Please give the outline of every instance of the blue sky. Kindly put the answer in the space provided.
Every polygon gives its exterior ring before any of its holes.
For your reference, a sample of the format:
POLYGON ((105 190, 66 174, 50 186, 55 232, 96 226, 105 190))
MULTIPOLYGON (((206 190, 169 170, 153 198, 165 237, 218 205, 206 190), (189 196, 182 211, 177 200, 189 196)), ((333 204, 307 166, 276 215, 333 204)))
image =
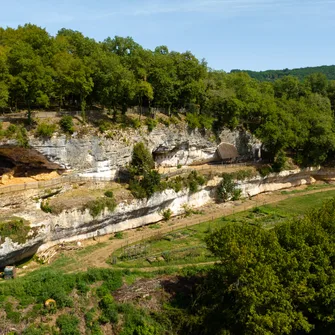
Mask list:
POLYGON ((238 68, 256 70, 276 69, 335 64, 335 0, 130 0, 0 0, 0 25, 14 27, 30 22, 46 28, 49 33, 53 35, 63 27, 80 31, 86 36, 102 41, 109 36, 131 36, 137 42, 146 48, 152 49, 159 45, 167 45, 169 50, 182 51, 189 50, 199 58, 205 58, 210 67, 227 71, 238 68))

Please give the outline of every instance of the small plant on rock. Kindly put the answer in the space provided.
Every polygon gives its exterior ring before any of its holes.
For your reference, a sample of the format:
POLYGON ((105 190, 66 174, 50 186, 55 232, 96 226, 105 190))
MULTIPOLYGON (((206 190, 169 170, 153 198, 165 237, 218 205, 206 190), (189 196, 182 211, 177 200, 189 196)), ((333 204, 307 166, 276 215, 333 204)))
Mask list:
POLYGON ((65 133, 72 134, 74 131, 74 125, 72 116, 68 115, 64 115, 59 122, 60 126, 65 133))
POLYGON ((163 219, 166 221, 168 221, 171 217, 173 213, 171 209, 169 208, 165 210, 162 212, 163 219))

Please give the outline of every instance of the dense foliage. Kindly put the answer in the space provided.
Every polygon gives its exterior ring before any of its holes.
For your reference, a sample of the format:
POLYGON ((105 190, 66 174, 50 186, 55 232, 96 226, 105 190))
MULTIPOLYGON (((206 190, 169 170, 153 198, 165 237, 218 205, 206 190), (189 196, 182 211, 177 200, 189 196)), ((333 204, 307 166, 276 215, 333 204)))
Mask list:
MULTIPOLYGON (((142 107, 156 107, 168 114, 180 111, 186 112, 185 118, 190 128, 220 130, 224 125, 233 128, 238 126, 248 129, 261 139, 269 153, 269 159, 275 161, 280 153, 290 154, 299 164, 319 164, 327 160, 335 150, 334 121, 335 97, 335 81, 327 79, 326 73, 330 79, 333 67, 308 68, 284 73, 295 75, 279 76, 270 82, 257 81, 244 72, 235 71, 229 74, 209 69, 205 61, 200 61, 189 51, 182 53, 171 51, 165 46, 161 46, 152 51, 145 49, 130 38, 113 37, 100 42, 83 36, 80 32, 67 29, 60 30, 56 36, 51 36, 43 29, 31 24, 27 24, 16 29, 0 27, 0 108, 28 108, 28 121, 32 121, 31 108, 54 106, 81 109, 85 117, 85 110, 94 106, 103 107, 111 111, 114 116, 121 112, 125 114, 128 108, 139 106, 142 114, 142 107)), ((60 124, 61 128, 68 133, 74 132, 71 117, 64 117, 60 124)), ((157 123, 152 112, 146 122, 149 131, 153 130, 157 123)), ((41 136, 50 136, 53 129, 48 129, 44 126, 36 132, 41 136)), ((22 131, 17 134, 24 146, 26 141, 22 131)), ((101 132, 105 129, 105 125, 101 125, 101 132)), ((136 120, 136 125, 140 124, 140 120, 136 120)))
MULTIPOLYGON (((300 80, 304 80, 308 76, 314 73, 321 73, 325 75, 329 80, 335 80, 335 68, 334 64, 329 66, 324 66, 310 67, 290 69, 276 70, 257 71, 243 70, 242 71, 247 73, 253 78, 262 81, 272 81, 289 75, 297 77, 300 80)), ((230 72, 241 72, 241 70, 234 69, 230 72)))
POLYGON ((214 269, 195 279, 191 288, 192 292, 184 292, 183 299, 176 302, 180 309, 171 311, 180 334, 304 334, 308 333, 323 334, 332 334, 334 329, 335 245, 335 199, 327 201, 321 208, 312 211, 303 218, 298 218, 279 224, 273 230, 267 230, 256 224, 244 224, 230 223, 210 235, 207 239, 207 245, 210 251, 221 260, 214 269))
POLYGON ((37 272, 25 278, 19 278, 14 281, 8 281, 0 286, 0 309, 4 312, 0 320, 0 326, 2 331, 7 334, 41 335, 45 334, 54 335, 68 335, 85 334, 97 335, 104 334, 102 327, 109 323, 112 334, 164 334, 163 327, 159 324, 144 311, 127 304, 115 302, 111 294, 122 286, 124 273, 108 269, 91 269, 84 273, 66 275, 57 271, 48 270, 37 272), (44 301, 51 298, 57 302, 53 310, 44 307, 44 301), (13 325, 26 325, 24 332, 13 331, 13 325), (52 314, 57 313, 55 322, 51 322, 52 314))

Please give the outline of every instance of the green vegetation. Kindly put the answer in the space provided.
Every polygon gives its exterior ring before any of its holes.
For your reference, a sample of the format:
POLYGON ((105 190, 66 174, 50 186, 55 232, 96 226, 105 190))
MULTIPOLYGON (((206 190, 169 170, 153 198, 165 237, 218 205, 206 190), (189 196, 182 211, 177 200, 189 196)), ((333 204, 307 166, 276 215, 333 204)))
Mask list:
POLYGON ((74 127, 73 120, 72 116, 66 115, 64 116, 63 116, 59 122, 59 124, 61 128, 65 133, 72 134, 74 131, 74 127))
POLYGON ((105 208, 107 208, 109 212, 113 212, 115 209, 117 205, 115 200, 112 195, 112 197, 101 197, 91 201, 84 205, 83 209, 89 209, 90 214, 95 218, 103 212, 105 208))
POLYGON ((221 202, 225 202, 229 200, 238 200, 241 194, 241 190, 237 188, 233 178, 234 177, 232 174, 228 174, 224 173, 223 175, 222 173, 222 180, 218 186, 217 189, 217 200, 221 202))
POLYGON ((1 122, 0 125, 0 139, 3 138, 15 139, 17 141, 18 145, 24 147, 28 147, 28 139, 27 132, 24 126, 20 125, 10 124, 6 130, 3 130, 3 127, 1 122))
POLYGON ((53 124, 42 123, 38 125, 36 131, 36 136, 40 137, 51 138, 56 129, 56 126, 57 125, 53 124))
MULTIPOLYGON (((118 259, 111 269, 90 269, 86 272, 65 274, 60 271, 63 265, 71 266, 73 259, 61 257, 54 263, 13 281, 3 282, 0 286, 0 307, 3 311, 2 326, 19 329, 25 325, 24 334, 101 334, 107 329, 116 334, 232 334, 329 334, 333 328, 332 311, 332 298, 335 277, 333 259, 335 239, 333 235, 335 210, 335 191, 326 191, 320 193, 291 198, 274 205, 258 206, 251 210, 165 234, 159 234, 147 241, 123 247, 111 256, 118 259), (219 261, 213 266, 176 270, 173 265, 208 262, 219 261), (152 273, 131 271, 125 268, 144 267, 161 267, 161 271, 152 273), (127 285, 134 283, 144 284, 149 280, 145 290, 130 287, 125 291, 127 285), (53 299, 57 302, 53 309, 44 308, 44 302, 48 299, 53 299), (329 198, 327 202, 319 208, 313 209, 305 216, 306 210, 329 198), (133 293, 133 298, 124 303, 119 302, 133 293), (117 267, 126 269, 115 271, 117 267), (141 293, 149 289, 149 294, 141 293)), ((95 249, 98 244, 76 252, 80 256, 95 249)))
POLYGON ((153 158, 151 153, 144 144, 145 143, 140 142, 140 143, 135 144, 132 154, 132 159, 129 165, 128 169, 132 176, 139 176, 144 175, 150 172, 155 166, 153 158))
POLYGON ((305 78, 314 73, 320 73, 326 76, 328 80, 335 80, 335 68, 334 64, 329 66, 325 66, 309 67, 292 69, 274 70, 261 71, 239 70, 233 70, 230 72, 241 72, 239 71, 245 72, 251 77, 258 80, 263 81, 272 81, 288 76, 292 76, 296 77, 300 80, 303 81, 305 78))
POLYGON ((162 212, 163 219, 166 221, 170 220, 171 217, 173 213, 171 209, 169 208, 165 210, 162 212))
POLYGON ((78 327, 79 323, 79 319, 75 316, 66 314, 63 314, 58 317, 56 321, 56 325, 59 327, 60 331, 60 335, 80 335, 80 332, 78 327))
MULTIPOLYGON (((335 94, 334 66, 258 73, 249 72, 254 79, 244 72, 236 71, 229 73, 209 69, 205 61, 199 61, 189 50, 182 53, 168 50, 167 46, 160 46, 152 50, 145 49, 129 37, 123 38, 118 36, 98 42, 70 29, 61 29, 56 36, 51 36, 43 29, 30 23, 16 29, 8 28, 0 30, 0 109, 26 109, 29 129, 33 127, 31 108, 55 108, 82 111, 82 119, 91 122, 109 137, 111 127, 116 123, 137 128, 146 123, 149 132, 155 128, 160 119, 165 125, 176 124, 185 119, 190 129, 219 131, 223 126, 249 130, 261 140, 268 153, 268 159, 276 172, 283 167, 287 155, 299 165, 312 165, 332 161, 335 144, 334 128, 335 94), (87 120, 85 111, 92 108, 101 110, 101 118, 98 112, 87 120), (138 117, 126 116, 129 107, 138 113, 138 117), (156 108, 167 115, 156 120, 156 108), (271 81, 262 82, 263 78, 271 81)), ((63 116, 60 128, 67 133, 74 132, 71 116, 63 116)), ((22 146, 27 144, 26 137, 22 128, 17 137, 22 146)), ((50 134, 50 130, 38 129, 40 134, 50 134)))
POLYGON ((116 232, 114 235, 115 238, 118 239, 123 239, 124 237, 124 233, 122 232, 116 232))
POLYGON ((140 199, 149 198, 156 192, 171 188, 178 192, 184 188, 188 188, 193 193, 198 191, 199 186, 205 185, 206 179, 196 171, 192 171, 187 177, 177 177, 167 181, 161 181, 161 175, 155 170, 153 170, 154 166, 152 155, 143 143, 139 143, 134 146, 133 150, 132 159, 128 167, 131 178, 129 184, 129 189, 135 197, 140 199))
POLYGON ((41 201, 40 207, 42 211, 44 211, 46 213, 52 213, 53 211, 52 207, 50 205, 48 200, 44 201, 41 201))
POLYGON ((0 222, 0 234, 1 238, 0 245, 4 242, 6 237, 10 238, 13 242, 16 242, 21 244, 25 242, 31 230, 28 222, 21 218, 12 217, 7 219, 2 219, 0 222))
POLYGON ((23 334, 34 335, 41 335, 46 334, 53 335, 62 334, 71 335, 82 334, 82 328, 89 334, 103 334, 103 327, 109 323, 113 333, 124 334, 164 334, 164 326, 159 323, 156 315, 151 315, 146 311, 132 305, 120 303, 114 300, 112 294, 123 285, 123 278, 126 282, 128 277, 134 279, 139 275, 128 271, 123 272, 106 269, 89 269, 86 273, 81 273, 65 275, 59 271, 50 270, 46 268, 35 272, 23 278, 18 278, 14 281, 7 282, 0 284, 0 307, 5 313, 1 321, 4 329, 16 327, 21 323, 31 325, 25 328, 23 334), (47 299, 53 299, 57 302, 55 308, 51 310, 42 306, 47 299), (58 314, 54 327, 50 322, 53 312, 58 314), (117 320, 123 320, 122 324, 117 320))
MULTIPOLYGON (((311 209, 322 205, 323 202, 335 197, 335 191, 325 191, 319 193, 290 198, 272 205, 261 205, 261 203, 255 203, 256 207, 250 210, 238 213, 228 216, 195 225, 187 229, 183 229, 166 234, 156 236, 148 241, 137 243, 121 250, 116 251, 113 255, 120 259, 115 266, 123 268, 135 268, 155 266, 166 266, 167 262, 160 258, 163 253, 170 252, 171 257, 168 265, 173 265, 198 263, 212 261, 217 259, 206 249, 205 242, 205 238, 214 231, 228 224, 254 224, 259 225, 266 229, 271 229, 277 224, 286 220, 297 217, 302 215, 311 209)), ((185 204, 184 208, 186 216, 200 214, 185 204)), ((320 189, 324 188, 320 184, 320 189)), ((239 206, 243 206, 242 202, 239 206)))
POLYGON ((112 190, 109 190, 105 191, 104 195, 109 198, 113 198, 114 196, 114 194, 112 190))
POLYGON ((334 265, 332 261, 335 241, 333 232, 334 228, 335 200, 331 199, 320 208, 309 212, 304 218, 298 218, 280 223, 269 231, 256 224, 227 224, 207 237, 206 241, 208 248, 220 261, 215 267, 198 280, 194 295, 183 301, 174 301, 179 309, 172 311, 180 316, 176 321, 178 329, 183 329, 183 334, 194 334, 193 329, 197 329, 198 332, 216 334, 222 333, 235 334, 331 334, 334 325, 333 320, 332 296, 334 292, 334 265))

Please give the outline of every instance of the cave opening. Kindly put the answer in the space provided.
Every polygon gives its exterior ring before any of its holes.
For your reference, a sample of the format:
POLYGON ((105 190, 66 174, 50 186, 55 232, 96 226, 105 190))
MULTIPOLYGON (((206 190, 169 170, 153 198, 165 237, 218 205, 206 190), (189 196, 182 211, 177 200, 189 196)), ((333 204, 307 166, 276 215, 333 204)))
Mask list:
POLYGON ((5 174, 11 173, 10 174, 15 177, 24 177, 37 175, 43 173, 49 173, 53 171, 61 172, 65 170, 57 164, 50 162, 45 156, 34 149, 30 148, 25 148, 13 146, 9 146, 7 147, 0 147, 0 177, 5 174))
POLYGON ((0 176, 13 170, 14 170, 16 165, 12 162, 9 158, 2 155, 0 155, 0 176))

